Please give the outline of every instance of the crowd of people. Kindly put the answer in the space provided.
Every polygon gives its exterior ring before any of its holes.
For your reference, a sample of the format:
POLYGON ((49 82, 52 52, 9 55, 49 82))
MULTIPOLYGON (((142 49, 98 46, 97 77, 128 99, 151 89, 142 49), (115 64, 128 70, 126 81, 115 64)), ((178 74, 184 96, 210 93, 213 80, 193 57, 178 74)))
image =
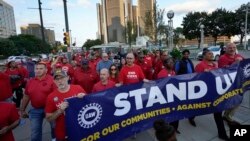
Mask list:
MULTIPOLYGON (((0 110, 7 114, 0 114, 0 140, 13 141, 12 129, 19 125, 20 117, 29 118, 31 125, 31 141, 42 141, 42 127, 45 117, 51 126, 51 137, 59 141, 67 140, 64 120, 64 111, 69 105, 64 99, 72 97, 76 97, 81 98, 86 95, 111 88, 143 81, 146 83, 152 80, 196 72, 198 73, 210 71, 217 68, 227 67, 234 63, 237 63, 243 59, 242 55, 236 54, 236 45, 230 42, 226 47, 225 53, 221 55, 217 65, 213 59, 213 53, 205 48, 203 51, 203 59, 196 67, 189 58, 190 53, 188 49, 182 52, 182 59, 175 60, 169 56, 168 51, 156 50, 152 53, 139 50, 123 54, 118 52, 115 56, 110 53, 103 53, 101 54, 97 51, 90 53, 83 52, 74 54, 71 63, 66 56, 59 56, 52 61, 47 58, 43 59, 35 64, 30 60, 25 63, 17 63, 13 61, 7 63, 5 69, 1 70, 0 75, 0 110), (29 102, 31 108, 27 111, 29 102), (15 105, 12 104, 14 101, 15 105)), ((156 136, 159 141, 167 141, 169 138, 176 141, 175 133, 180 133, 178 129, 179 120, 167 124, 163 121, 159 121, 154 124, 156 131, 156 136), (169 132, 163 135, 161 131, 169 132)), ((233 114, 237 106, 229 110, 225 111, 223 116, 222 112, 214 113, 214 117, 218 132, 219 139, 228 140, 223 121, 224 119, 229 125, 240 124, 232 119, 233 114)), ((189 121, 192 126, 196 126, 195 117, 190 117, 189 121)))

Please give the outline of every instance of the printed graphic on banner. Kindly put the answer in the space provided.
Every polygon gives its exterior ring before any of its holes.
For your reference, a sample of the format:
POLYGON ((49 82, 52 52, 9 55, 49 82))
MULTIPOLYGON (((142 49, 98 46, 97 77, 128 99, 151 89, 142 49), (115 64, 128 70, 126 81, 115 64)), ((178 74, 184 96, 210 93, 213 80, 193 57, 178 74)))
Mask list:
POLYGON ((152 128, 153 122, 157 119, 164 119, 169 122, 175 121, 185 118, 212 113, 222 111, 233 107, 241 103, 245 91, 250 89, 250 59, 245 59, 240 64, 236 64, 228 68, 214 70, 214 71, 197 74, 198 73, 177 76, 161 79, 147 83, 139 83, 113 88, 108 90, 85 96, 83 99, 73 98, 68 100, 69 106, 66 110, 66 123, 69 140, 76 141, 83 141, 96 140, 105 141, 109 140, 116 141, 120 141, 136 133, 152 128))

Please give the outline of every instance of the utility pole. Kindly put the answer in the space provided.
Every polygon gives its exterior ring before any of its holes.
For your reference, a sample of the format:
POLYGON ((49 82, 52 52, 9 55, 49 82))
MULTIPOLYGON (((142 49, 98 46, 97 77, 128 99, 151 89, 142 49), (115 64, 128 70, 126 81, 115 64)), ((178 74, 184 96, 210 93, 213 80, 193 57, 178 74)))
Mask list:
POLYGON ((68 31, 69 33, 69 28, 68 19, 67 6, 67 0, 63 0, 64 8, 65 19, 65 23, 66 29, 65 27, 67 33, 68 31))
POLYGON ((42 4, 40 0, 38 0, 39 8, 40 17, 41 27, 42 39, 45 44, 45 39, 44 30, 43 19, 42 14, 42 10, 41 6, 42 4))
POLYGON ((27 8, 30 9, 36 9, 37 10, 38 8, 40 16, 41 31, 42 36, 42 40, 45 44, 46 41, 45 40, 44 27, 43 21, 42 10, 53 10, 51 9, 43 8, 41 7, 42 3, 41 0, 38 0, 38 6, 40 7, 36 8, 27 8))
POLYGON ((247 28, 248 20, 247 22, 248 14, 249 10, 248 12, 250 6, 250 2, 249 1, 246 5, 246 9, 245 22, 245 38, 244 49, 247 50, 248 49, 247 46, 247 28))

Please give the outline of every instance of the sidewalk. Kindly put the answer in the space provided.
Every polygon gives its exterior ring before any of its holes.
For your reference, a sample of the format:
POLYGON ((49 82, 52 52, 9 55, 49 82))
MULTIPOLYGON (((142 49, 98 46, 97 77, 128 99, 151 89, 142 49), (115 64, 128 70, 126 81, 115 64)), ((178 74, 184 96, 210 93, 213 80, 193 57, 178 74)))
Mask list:
MULTIPOLYGON (((179 130, 182 134, 177 134, 177 140, 180 141, 222 141, 218 138, 216 125, 212 114, 208 114, 210 115, 205 115, 196 117, 195 119, 197 127, 194 127, 189 124, 188 120, 185 119, 180 121, 179 130)), ((250 125, 250 96, 249 91, 248 93, 244 95, 244 99, 239 109, 238 109, 234 118, 242 124, 245 125, 247 124, 250 125)), ((26 119, 26 123, 23 125, 18 127, 14 130, 14 134, 16 141, 29 141, 30 133, 30 125, 29 120, 26 119)), ((154 129, 150 129, 146 131, 138 134, 137 135, 136 139, 132 139, 130 138, 123 141, 156 141, 155 137, 154 136, 154 129)), ((50 130, 48 122, 44 121, 43 126, 45 130, 43 132, 43 141, 47 141, 51 140, 50 134, 50 130)), ((225 122, 227 132, 229 137, 229 129, 226 123, 225 122)))

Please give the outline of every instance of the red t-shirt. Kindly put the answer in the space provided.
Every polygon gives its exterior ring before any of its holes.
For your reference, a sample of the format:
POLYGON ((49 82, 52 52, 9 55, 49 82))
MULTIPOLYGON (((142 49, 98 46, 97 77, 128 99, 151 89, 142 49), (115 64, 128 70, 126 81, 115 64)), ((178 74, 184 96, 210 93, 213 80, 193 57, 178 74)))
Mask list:
POLYGON ((1 72, 0 73, 0 101, 2 101, 6 100, 6 99, 11 97, 12 95, 12 89, 11 85, 10 78, 8 75, 1 72))
POLYGON ((94 70, 96 70, 97 62, 96 60, 90 60, 89 63, 89 67, 94 70))
POLYGON ((212 64, 208 64, 208 62, 206 61, 201 61, 200 63, 196 65, 195 70, 196 72, 200 73, 205 71, 206 70, 213 70, 217 68, 216 64, 212 62, 212 64))
POLYGON ((83 70, 82 68, 78 68, 80 69, 75 70, 73 77, 73 79, 72 83, 75 84, 80 85, 87 93, 88 94, 92 92, 93 87, 96 82, 98 82, 99 78, 97 73, 96 70, 94 70, 90 68, 87 70, 83 70))
POLYGON ((154 74, 153 78, 156 79, 158 74, 164 67, 162 61, 159 59, 155 62, 154 67, 154 72, 153 76, 154 74))
POLYGON ((109 80, 110 80, 114 82, 115 83, 119 83, 119 78, 117 77, 111 77, 110 75, 109 80))
MULTIPOLYGON (((48 97, 46 102, 46 106, 45 111, 47 113, 53 113, 57 110, 59 109, 59 105, 63 102, 68 98, 75 97, 80 93, 86 93, 80 86, 76 85, 70 85, 70 88, 68 92, 62 93, 61 93, 57 90, 53 91, 48 97)), ((56 139, 63 140, 65 139, 66 135, 65 121, 65 117, 64 114, 61 114, 55 121, 56 125, 55 126, 55 133, 56 139)))
POLYGON ((29 77, 29 73, 27 69, 25 67, 21 66, 19 69, 21 73, 23 78, 28 78, 29 77))
POLYGON ((139 66, 135 64, 133 66, 129 66, 125 65, 126 66, 122 67, 121 72, 120 70, 119 80, 121 83, 126 84, 136 83, 142 81, 145 77, 142 70, 141 70, 140 66, 139 66))
POLYGON ((100 81, 94 85, 92 92, 96 92, 105 90, 111 88, 115 86, 115 83, 113 81, 109 80, 108 79, 108 83, 105 85, 103 85, 100 81))
POLYGON ((21 78, 17 80, 16 81, 11 83, 12 89, 14 89, 20 87, 22 83, 22 78, 23 80, 22 76, 22 72, 18 69, 16 69, 12 70, 8 69, 4 72, 11 77, 12 76, 18 76, 21 78))
MULTIPOLYGON (((0 130, 4 127, 11 125, 13 123, 19 119, 19 115, 15 105, 10 103, 4 102, 0 102, 0 112, 1 110, 0 119, 0 130)), ((13 141, 15 140, 13 135, 12 132, 13 131, 8 131, 6 134, 2 135, 0 135, 0 141, 13 141)))
POLYGON ((152 75, 152 64, 149 60, 148 61, 145 57, 143 62, 138 61, 140 60, 136 61, 135 65, 136 64, 141 67, 142 70, 144 74, 147 79, 152 80, 153 75, 152 77, 153 73, 152 75))
POLYGON ((218 61, 218 66, 219 68, 226 67, 227 67, 233 64, 236 60, 236 58, 240 58, 245 59, 239 54, 235 54, 234 56, 230 56, 227 54, 225 54, 221 56, 218 61))
POLYGON ((44 108, 46 103, 47 96, 57 88, 57 87, 54 82, 53 77, 49 75, 46 75, 45 77, 40 80, 36 77, 28 81, 28 82, 25 89, 25 94, 29 96, 30 97, 31 105, 35 108, 44 108))
POLYGON ((176 75, 175 71, 171 70, 173 71, 169 72, 165 69, 163 69, 158 73, 157 77, 158 79, 161 78, 172 76, 176 75))

